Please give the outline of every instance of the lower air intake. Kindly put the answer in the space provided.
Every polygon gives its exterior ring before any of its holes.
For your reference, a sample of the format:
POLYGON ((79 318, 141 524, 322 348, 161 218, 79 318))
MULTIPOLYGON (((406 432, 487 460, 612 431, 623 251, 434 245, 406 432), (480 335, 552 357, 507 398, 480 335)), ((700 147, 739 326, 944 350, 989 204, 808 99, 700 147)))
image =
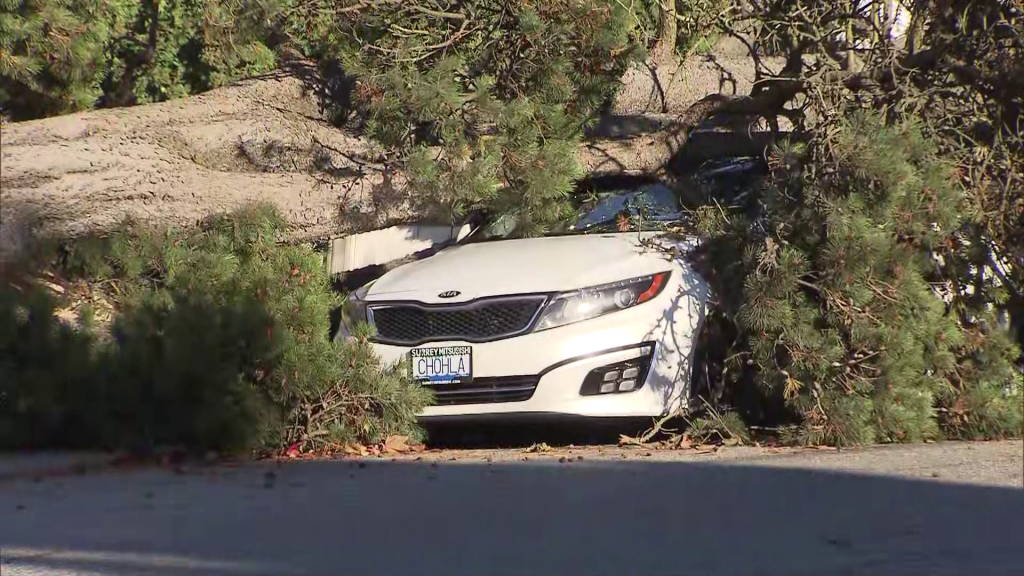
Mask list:
POLYGON ((539 382, 539 376, 514 376, 509 377, 476 378, 468 384, 437 385, 428 387, 435 392, 436 404, 440 406, 469 404, 515 402, 530 400, 539 382))

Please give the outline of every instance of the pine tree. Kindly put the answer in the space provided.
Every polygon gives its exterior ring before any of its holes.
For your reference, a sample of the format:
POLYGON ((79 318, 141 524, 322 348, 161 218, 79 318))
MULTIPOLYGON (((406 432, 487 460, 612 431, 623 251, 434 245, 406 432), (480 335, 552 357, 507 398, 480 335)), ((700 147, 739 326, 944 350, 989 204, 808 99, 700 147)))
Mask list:
MULTIPOLYGON (((582 174, 576 153, 584 127, 606 102, 630 59, 639 54, 643 47, 634 42, 635 18, 623 4, 595 0, 546 2, 475 0, 439 3, 349 2, 335 10, 341 29, 318 49, 325 58, 339 60, 346 72, 357 78, 356 102, 365 131, 407 175, 413 200, 449 219, 457 219, 471 209, 482 207, 509 218, 519 235, 534 235, 567 215, 567 197, 582 174)), ((317 11, 310 10, 311 23, 317 11)))
POLYGON ((108 47, 116 56, 103 84, 108 106, 161 101, 200 92, 228 83, 239 78, 268 72, 277 65, 276 44, 271 38, 282 14, 296 2, 289 0, 244 0, 239 2, 222 0, 138 0, 128 22, 118 22, 126 31, 108 47))
POLYGON ((286 38, 278 30, 295 0, 244 0, 239 2, 223 0, 0 0, 0 110, 16 119, 37 118, 92 108, 97 105, 116 106, 159 101, 203 91, 245 76, 267 72, 277 65, 276 47, 286 38))
POLYGON ((104 48, 117 31, 111 29, 109 11, 117 14, 124 0, 0 0, 0 110, 12 113, 16 118, 35 117, 89 108, 101 94, 100 84, 105 72, 104 48))
POLYGON ((175 229, 130 222, 102 237, 88 237, 66 241, 54 266, 59 276, 109 287, 106 297, 116 308, 112 324, 103 332, 73 330, 53 316, 54 301, 31 284, 0 284, 0 446, 152 449, 159 446, 179 446, 198 451, 277 450, 287 445, 320 450, 351 442, 377 444, 390 435, 419 436, 415 417, 432 399, 431 392, 413 382, 405 364, 386 364, 373 350, 366 325, 351 340, 330 341, 330 311, 340 305, 342 296, 332 289, 321 255, 308 246, 281 244, 285 223, 270 206, 256 206, 212 218, 196 229, 175 229))
POLYGON ((964 197, 950 170, 914 125, 890 126, 871 114, 854 116, 834 132, 826 132, 808 145, 788 144, 777 147, 771 157, 771 175, 751 205, 727 218, 706 210, 703 226, 715 234, 706 251, 725 314, 735 322, 741 338, 726 370, 736 376, 733 386, 752 380, 765 395, 780 397, 800 425, 794 431, 795 441, 843 445, 928 439, 944 433, 958 437, 1018 435, 1021 419, 1020 378, 1012 364, 1018 353, 1005 332, 983 315, 965 318, 949 312, 933 286, 940 266, 935 257, 957 230, 964 197))

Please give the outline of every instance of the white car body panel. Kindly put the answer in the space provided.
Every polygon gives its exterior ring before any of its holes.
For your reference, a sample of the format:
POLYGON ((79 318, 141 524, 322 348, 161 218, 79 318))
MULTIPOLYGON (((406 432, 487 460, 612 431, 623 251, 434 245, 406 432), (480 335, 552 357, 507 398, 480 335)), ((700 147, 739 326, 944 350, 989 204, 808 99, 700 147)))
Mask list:
MULTIPOLYGON (((429 342, 422 347, 465 345, 473 346, 473 378, 542 375, 532 397, 524 401, 435 406, 425 409, 421 418, 528 413, 547 413, 599 417, 655 417, 673 410, 688 397, 692 342, 703 321, 708 293, 707 283, 695 273, 681 255, 673 256, 642 243, 660 234, 635 232, 492 241, 458 246, 396 269, 379 278, 362 297, 367 305, 411 301, 420 303, 453 305, 491 296, 564 292, 666 271, 672 272, 662 293, 647 302, 580 322, 483 343, 457 341, 429 342), (655 357, 644 385, 632 392, 584 396, 579 393, 585 376, 594 368, 640 356, 640 345, 653 342, 655 357), (458 296, 445 299, 438 295, 446 291, 460 291, 458 296)), ((376 350, 388 363, 404 359, 413 347, 375 343, 376 350)), ((693 242, 658 240, 661 244, 689 248, 693 242)))
POLYGON ((377 280, 367 293, 367 300, 382 299, 414 299, 426 303, 458 303, 489 296, 567 291, 654 273, 670 269, 664 258, 641 246, 637 234, 578 235, 504 240, 461 245, 444 250, 431 257, 399 267, 377 280), (457 290, 462 293, 456 298, 442 299, 437 294, 447 290, 457 290))

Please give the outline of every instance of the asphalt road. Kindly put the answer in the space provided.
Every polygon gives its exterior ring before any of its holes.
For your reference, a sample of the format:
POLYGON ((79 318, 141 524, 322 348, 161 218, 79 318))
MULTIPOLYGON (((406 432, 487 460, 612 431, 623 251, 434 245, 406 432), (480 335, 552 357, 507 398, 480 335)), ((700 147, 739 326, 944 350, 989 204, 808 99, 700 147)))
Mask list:
POLYGON ((1021 442, 974 444, 942 444, 836 452, 735 449, 704 455, 593 448, 536 454, 519 451, 440 452, 389 460, 263 463, 184 470, 120 470, 38 479, 9 477, 0 482, 0 574, 7 575, 348 574, 445 575, 787 575, 1011 575, 1024 571, 1024 460, 1021 442))

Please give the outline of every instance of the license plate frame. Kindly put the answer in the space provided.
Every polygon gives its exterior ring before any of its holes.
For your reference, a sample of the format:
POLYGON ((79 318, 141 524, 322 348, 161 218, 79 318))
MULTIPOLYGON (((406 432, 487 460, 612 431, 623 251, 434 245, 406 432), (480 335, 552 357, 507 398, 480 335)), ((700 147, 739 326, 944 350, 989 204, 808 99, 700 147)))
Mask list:
POLYGON ((411 376, 418 383, 425 386, 464 384, 472 382, 473 376, 473 354, 472 347, 467 345, 447 346, 420 347, 410 350, 409 355, 411 376))

